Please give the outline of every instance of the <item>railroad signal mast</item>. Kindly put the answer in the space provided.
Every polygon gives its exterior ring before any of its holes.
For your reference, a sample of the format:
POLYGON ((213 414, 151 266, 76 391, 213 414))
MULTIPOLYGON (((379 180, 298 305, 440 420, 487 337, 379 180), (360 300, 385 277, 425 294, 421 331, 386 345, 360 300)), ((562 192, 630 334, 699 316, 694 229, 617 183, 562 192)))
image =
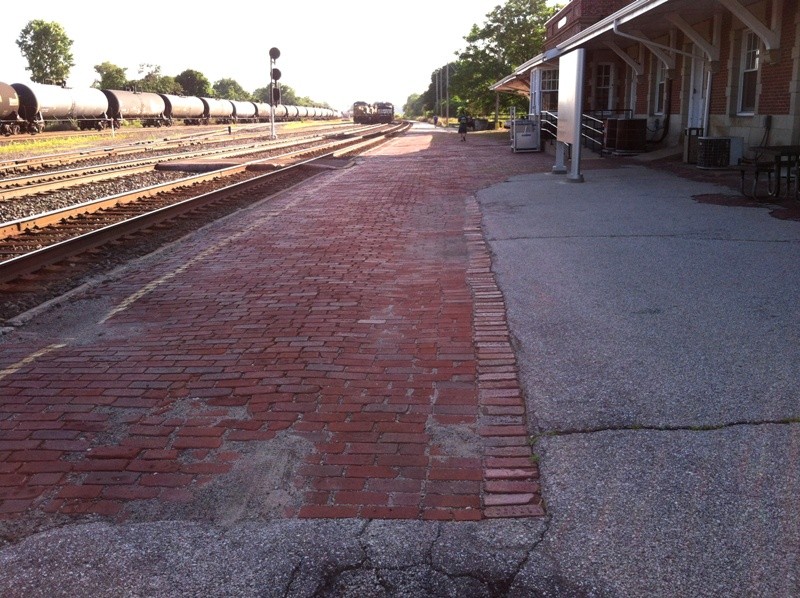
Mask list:
POLYGON ((271 139, 276 139, 277 137, 275 130, 275 107, 281 103, 281 98, 280 89, 277 82, 281 76, 281 71, 275 67, 275 62, 280 56, 280 50, 274 47, 269 50, 270 62, 270 111, 271 133, 271 139))

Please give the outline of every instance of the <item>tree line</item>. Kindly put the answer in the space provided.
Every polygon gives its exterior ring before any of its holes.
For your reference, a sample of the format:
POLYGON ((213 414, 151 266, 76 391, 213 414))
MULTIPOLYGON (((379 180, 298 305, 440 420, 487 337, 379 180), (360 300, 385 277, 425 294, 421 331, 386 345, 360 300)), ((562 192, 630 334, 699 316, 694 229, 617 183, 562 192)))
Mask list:
POLYGON ((509 74, 517 67, 542 51, 545 37, 545 23, 559 10, 561 6, 547 6, 547 0, 506 0, 505 4, 499 5, 486 16, 486 22, 481 26, 475 24, 464 38, 467 44, 465 49, 454 52, 457 58, 431 73, 431 83, 426 91, 409 96, 404 107, 404 115, 409 118, 448 114, 454 116, 462 113, 474 116, 493 114, 498 102, 500 112, 507 113, 512 106, 527 113, 528 99, 521 96, 503 94, 499 96, 488 87, 509 74), (449 94, 449 107, 446 103, 449 94))
MULTIPOLYGON (((245 90, 234 78, 222 78, 212 84, 202 72, 188 68, 175 76, 163 75, 159 65, 140 64, 136 78, 128 78, 127 69, 107 61, 94 66, 98 77, 91 86, 100 89, 133 89, 137 91, 270 103, 270 87, 258 88, 251 93, 245 90)), ((74 64, 74 60, 71 49, 73 42, 59 23, 33 19, 22 30, 16 43, 27 62, 31 80, 36 83, 51 84, 64 84, 74 64)), ((300 97, 289 85, 281 84, 281 103, 290 105, 330 107, 327 103, 314 101, 307 97, 300 97)))

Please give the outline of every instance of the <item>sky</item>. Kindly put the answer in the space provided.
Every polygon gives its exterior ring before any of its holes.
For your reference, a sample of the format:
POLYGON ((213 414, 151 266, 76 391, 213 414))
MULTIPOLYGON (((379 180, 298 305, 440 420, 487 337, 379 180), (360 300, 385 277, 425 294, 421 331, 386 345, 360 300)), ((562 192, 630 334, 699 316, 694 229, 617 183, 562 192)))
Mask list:
POLYGON ((15 42, 29 21, 37 19, 59 23, 73 42, 72 51, 75 64, 67 81, 68 87, 88 87, 99 77, 93 67, 107 61, 124 68, 129 79, 139 78, 139 64, 160 65, 162 75, 175 76, 187 69, 198 70, 213 83, 222 78, 233 78, 249 92, 269 84, 269 48, 276 47, 282 52, 275 65, 282 71, 281 82, 291 86, 298 94, 346 111, 356 101, 389 101, 401 110, 409 95, 426 91, 433 71, 454 59, 466 46, 465 38, 473 24, 484 25, 488 13, 505 0, 405 0, 400 3, 356 2, 332 2, 325 0, 284 1, 256 3, 208 4, 144 0, 125 4, 96 0, 38 0, 34 2, 7 2, 0 23, 0 81, 8 84, 29 82, 27 63, 15 42))

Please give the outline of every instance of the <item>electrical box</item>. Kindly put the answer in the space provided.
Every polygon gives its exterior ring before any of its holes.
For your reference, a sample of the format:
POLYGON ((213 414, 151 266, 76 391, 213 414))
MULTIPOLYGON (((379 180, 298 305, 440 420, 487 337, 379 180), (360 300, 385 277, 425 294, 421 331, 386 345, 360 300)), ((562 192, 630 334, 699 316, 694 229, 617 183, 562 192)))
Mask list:
POLYGON ((511 123, 511 135, 512 149, 515 152, 532 151, 540 151, 541 147, 540 138, 540 129, 538 119, 514 119, 511 123))

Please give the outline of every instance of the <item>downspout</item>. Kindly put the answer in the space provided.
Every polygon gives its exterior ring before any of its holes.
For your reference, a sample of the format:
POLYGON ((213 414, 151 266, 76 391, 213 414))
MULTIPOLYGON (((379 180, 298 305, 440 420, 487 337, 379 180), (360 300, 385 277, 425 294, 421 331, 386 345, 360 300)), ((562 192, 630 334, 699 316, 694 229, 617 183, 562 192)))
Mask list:
POLYGON ((703 117, 703 136, 710 136, 709 126, 710 124, 710 112, 711 100, 712 82, 713 74, 710 70, 707 74, 707 83, 705 99, 706 100, 706 104, 703 117))

